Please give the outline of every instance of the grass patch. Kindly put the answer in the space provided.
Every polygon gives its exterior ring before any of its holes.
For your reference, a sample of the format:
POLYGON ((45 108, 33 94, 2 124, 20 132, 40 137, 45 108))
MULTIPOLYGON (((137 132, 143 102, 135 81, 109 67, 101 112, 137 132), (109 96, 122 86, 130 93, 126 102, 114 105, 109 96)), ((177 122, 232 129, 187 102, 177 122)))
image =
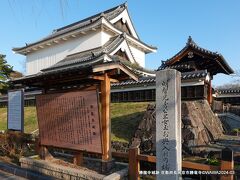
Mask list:
POLYGON ((24 131, 27 133, 30 133, 37 129, 38 129, 38 124, 36 116, 36 107, 25 107, 24 110, 24 129, 25 127, 24 131))
POLYGON ((112 132, 112 140, 114 141, 129 142, 133 136, 137 127, 139 123, 142 119, 145 111, 149 102, 138 102, 134 103, 112 103, 111 106, 111 112, 112 128, 111 126, 112 132))
POLYGON ((0 108, 0 130, 4 130, 7 129, 7 109, 5 108, 0 108))
MULTIPOLYGON (((24 129, 25 133, 30 133, 35 130, 38 129, 38 125, 36 115, 36 108, 34 107, 25 107, 24 110, 24 129)), ((6 130, 7 128, 7 108, 0 108, 0 130, 6 130)))
MULTIPOLYGON (((149 102, 137 102, 135 103, 112 103, 110 109, 111 107, 111 118, 112 122, 111 126, 112 130, 112 140, 115 141, 125 142, 129 142, 134 134, 137 127, 140 121, 143 117, 143 115, 146 109, 149 102)), ((37 129, 38 125, 36 115, 36 108, 34 107, 25 107, 24 110, 24 126, 25 130, 23 130, 27 133, 30 133, 37 129)), ((7 108, 0 108, 0 130, 4 130, 7 129, 7 108)))

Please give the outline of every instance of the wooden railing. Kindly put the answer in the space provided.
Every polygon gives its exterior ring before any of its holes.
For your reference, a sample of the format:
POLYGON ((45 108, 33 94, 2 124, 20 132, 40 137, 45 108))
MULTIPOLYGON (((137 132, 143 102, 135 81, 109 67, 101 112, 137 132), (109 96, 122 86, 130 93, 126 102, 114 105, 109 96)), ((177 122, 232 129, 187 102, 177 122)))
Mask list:
MULTIPOLYGON (((128 152, 129 153, 117 152, 112 152, 112 157, 124 159, 128 161, 129 163, 129 179, 132 180, 139 180, 140 178, 140 161, 142 161, 152 163, 156 163, 157 160, 155 156, 146 155, 140 154, 140 152, 139 148, 130 148, 128 152)), ((208 171, 234 171, 233 151, 228 148, 226 148, 222 150, 221 157, 221 164, 220 166, 216 166, 199 163, 192 162, 188 161, 182 161, 182 168, 186 170, 189 169, 189 170, 208 171)), ((233 174, 229 174, 225 175, 220 175, 220 180, 233 180, 234 177, 233 174)), ((34 142, 37 144, 39 143, 34 142)))
MULTIPOLYGON (((140 161, 150 162, 152 163, 156 163, 156 156, 144 155, 140 154, 139 148, 130 148, 128 153, 112 152, 112 156, 115 157, 124 159, 128 160, 129 164, 129 178, 132 180, 136 180, 140 179, 140 173, 139 175, 140 169, 140 161)), ((187 161, 182 161, 182 168, 187 169, 202 171, 234 171, 233 154, 232 150, 231 150, 227 148, 222 151, 222 155, 221 164, 220 166, 216 166, 198 163, 187 161)), ((233 180, 233 174, 229 174, 225 175, 221 175, 220 178, 222 180, 233 180)))

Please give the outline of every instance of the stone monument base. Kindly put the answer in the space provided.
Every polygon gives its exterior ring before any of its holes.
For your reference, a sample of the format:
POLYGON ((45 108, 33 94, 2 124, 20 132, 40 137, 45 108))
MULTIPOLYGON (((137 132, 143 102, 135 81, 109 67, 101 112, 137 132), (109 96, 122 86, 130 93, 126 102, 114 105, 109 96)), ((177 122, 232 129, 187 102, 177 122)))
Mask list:
POLYGON ((114 161, 116 160, 106 161, 102 160, 100 161, 101 165, 100 168, 101 166, 101 172, 105 174, 105 173, 109 172, 113 169, 116 162, 114 161))
POLYGON ((119 167, 115 169, 114 167, 115 171, 113 171, 112 166, 113 161, 109 162, 103 162, 100 160, 94 161, 97 159, 89 158, 84 158, 85 162, 90 164, 95 165, 102 167, 101 171, 105 171, 106 172, 102 173, 92 170, 92 168, 89 169, 84 167, 74 168, 62 165, 57 164, 49 161, 41 160, 38 159, 38 156, 31 156, 33 157, 23 158, 20 159, 21 167, 50 176, 54 177, 54 178, 70 180, 71 179, 78 180, 83 179, 106 180, 113 180, 126 179, 126 178, 128 174, 128 168, 126 164, 120 163, 115 162, 115 165, 119 167), (108 172, 109 168, 112 169, 110 174, 105 174, 108 172))

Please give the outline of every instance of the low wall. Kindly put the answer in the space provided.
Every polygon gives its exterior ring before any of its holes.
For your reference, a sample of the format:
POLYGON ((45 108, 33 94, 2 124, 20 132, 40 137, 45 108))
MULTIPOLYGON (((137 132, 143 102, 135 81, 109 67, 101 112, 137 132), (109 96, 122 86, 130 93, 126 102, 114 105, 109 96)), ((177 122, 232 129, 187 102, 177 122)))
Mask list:
POLYGON ((34 159, 34 157, 30 157, 28 158, 22 158, 20 159, 21 167, 50 176, 58 179, 71 180, 109 180, 107 179, 115 180, 126 179, 126 177, 128 173, 128 168, 125 167, 125 168, 108 175, 98 174, 100 173, 89 171, 84 168, 78 169, 64 166, 60 165, 47 161, 34 159))

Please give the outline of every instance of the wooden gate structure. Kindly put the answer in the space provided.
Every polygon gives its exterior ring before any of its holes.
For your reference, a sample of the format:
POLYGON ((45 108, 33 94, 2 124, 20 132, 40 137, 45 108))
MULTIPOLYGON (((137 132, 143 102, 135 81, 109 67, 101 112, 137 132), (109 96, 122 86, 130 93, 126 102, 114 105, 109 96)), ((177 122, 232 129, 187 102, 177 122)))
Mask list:
MULTIPOLYGON (((96 95, 99 96, 100 101, 96 102, 97 105, 100 104, 100 130, 99 130, 101 142, 97 142, 102 145, 102 149, 98 151, 102 156, 102 160, 108 162, 112 160, 111 146, 110 111, 110 82, 118 82, 122 80, 131 79, 137 80, 138 76, 127 66, 123 64, 120 60, 115 60, 111 62, 104 62, 104 57, 98 61, 97 64, 95 60, 94 63, 88 62, 88 64, 84 63, 79 63, 70 68, 70 67, 61 66, 57 68, 49 68, 44 70, 40 73, 33 75, 27 76, 13 81, 14 85, 19 87, 20 86, 26 88, 41 88, 43 92, 42 98, 39 97, 39 100, 37 108, 38 116, 38 120, 43 120, 43 111, 46 110, 46 112, 51 111, 46 107, 40 105, 47 103, 47 99, 45 98, 46 103, 42 101, 43 97, 52 98, 69 93, 78 92, 84 92, 94 90, 100 92, 96 95)), ((44 126, 40 126, 39 133, 40 131, 40 138, 41 152, 40 154, 43 159, 47 159, 49 157, 48 146, 71 149, 77 151, 75 159, 75 164, 81 164, 82 160, 82 155, 83 149, 72 148, 63 143, 58 144, 51 142, 44 143, 43 134, 45 130, 41 128, 46 126, 42 125, 44 126)), ((54 112, 52 112, 53 118, 47 123, 54 124, 54 112)), ((64 106, 70 106, 72 102, 67 102, 64 106)), ((84 150, 88 151, 89 147, 85 146, 84 150)), ((52 131, 51 128, 47 130, 52 131)), ((67 122, 66 116, 65 119, 67 122)), ((42 122, 38 123, 42 124, 42 122)))
MULTIPOLYGON (((117 82, 126 79, 130 77, 136 80, 137 76, 129 69, 125 66, 118 62, 105 65, 92 66, 85 71, 81 71, 77 68, 75 71, 71 70, 65 72, 57 73, 58 72, 47 74, 49 73, 44 73, 34 76, 28 76, 15 80, 14 82, 16 86, 27 87, 35 87, 42 88, 44 94, 50 94, 91 90, 97 89, 99 90, 100 100, 101 108, 100 106, 101 127, 102 151, 102 160, 107 161, 111 161, 112 157, 118 157, 129 160, 129 177, 134 180, 140 178, 139 171, 140 173, 140 161, 156 163, 156 157, 154 156, 144 155, 140 154, 138 148, 129 149, 129 153, 120 153, 111 151, 110 137, 111 130, 110 132, 110 117, 109 115, 110 111, 109 107, 110 103, 110 82, 117 82)), ((208 171, 214 171, 223 170, 231 171, 234 169, 233 160, 233 155, 227 155, 227 160, 225 155, 221 162, 221 166, 214 166, 203 164, 195 163, 187 161, 182 161, 182 167, 188 169, 208 171)), ((82 162, 82 151, 78 150, 74 158, 74 163, 80 165, 82 162)), ((49 154, 48 150, 48 146, 41 145, 41 154, 43 159, 47 159, 49 154)), ((233 175, 223 176, 222 174, 221 179, 224 180, 233 180, 233 175)))

